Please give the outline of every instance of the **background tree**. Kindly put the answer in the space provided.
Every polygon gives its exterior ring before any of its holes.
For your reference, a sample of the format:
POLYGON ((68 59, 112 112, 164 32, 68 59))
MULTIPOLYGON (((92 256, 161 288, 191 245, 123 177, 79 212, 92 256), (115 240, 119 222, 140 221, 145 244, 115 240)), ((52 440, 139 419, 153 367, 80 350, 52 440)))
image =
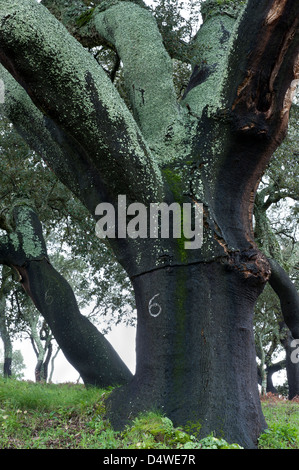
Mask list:
POLYGON ((295 103, 292 108, 287 137, 276 152, 266 172, 255 200, 255 238, 260 248, 268 259, 272 259, 283 274, 280 280, 278 275, 276 282, 276 289, 278 294, 283 290, 283 296, 277 296, 268 286, 257 301, 256 312, 258 312, 255 325, 258 340, 264 340, 264 347, 269 347, 265 358, 266 364, 262 374, 268 370, 270 375, 267 381, 267 388, 273 392, 273 385, 270 380, 274 371, 280 370, 282 364, 286 367, 289 386, 289 399, 299 394, 299 364, 291 362, 292 344, 293 336, 284 321, 282 309, 286 304, 289 309, 289 302, 292 309, 298 310, 299 306, 298 283, 298 201, 299 197, 298 166, 297 150, 299 141, 298 126, 298 107, 295 103), (285 351, 285 359, 282 363, 272 364, 272 354, 280 350, 282 345, 285 351))
MULTIPOLYGON (((118 237, 109 241, 114 254, 129 276, 134 288, 137 310, 136 373, 132 379, 99 333, 81 316, 69 286, 51 264, 36 212, 26 204, 14 203, 7 234, 1 242, 1 263, 16 266, 24 287, 48 322, 60 346, 83 372, 84 382, 102 385, 128 381, 126 385, 115 390, 108 400, 109 416, 115 426, 123 426, 129 418, 154 406, 167 414, 177 425, 192 424, 204 435, 213 431, 246 447, 254 447, 260 432, 265 426, 258 395, 253 327, 253 308, 268 279, 280 296, 285 321, 295 338, 299 336, 298 311, 285 302, 285 291, 280 287, 284 275, 272 260, 268 261, 255 244, 252 226, 253 205, 257 187, 271 156, 285 135, 295 80, 297 76, 299 1, 251 0, 245 2, 207 0, 202 5, 203 24, 186 47, 192 73, 182 98, 178 102, 173 80, 172 59, 182 57, 183 41, 164 41, 156 19, 150 10, 132 2, 104 2, 96 5, 80 1, 44 0, 41 5, 32 0, 0 1, 0 59, 5 69, 2 74, 6 92, 3 110, 32 148, 42 156, 60 181, 66 185, 93 216, 99 201, 111 202, 117 210, 118 195, 126 194, 128 203, 178 203, 203 204, 205 233, 201 250, 185 250, 183 238, 134 239, 118 237), (102 45, 116 51, 123 67, 127 106, 109 77, 89 50, 102 45), (153 298, 159 307, 152 316, 153 298)), ((168 22, 164 29, 169 38, 168 22)))

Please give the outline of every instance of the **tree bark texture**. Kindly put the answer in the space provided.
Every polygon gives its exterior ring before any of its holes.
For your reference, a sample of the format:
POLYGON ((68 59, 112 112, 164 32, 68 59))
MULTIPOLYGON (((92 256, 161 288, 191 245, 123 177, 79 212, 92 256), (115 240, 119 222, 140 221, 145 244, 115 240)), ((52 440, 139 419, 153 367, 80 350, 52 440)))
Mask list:
MULTIPOLYGON (((163 411, 178 424, 191 424, 202 436, 213 431, 229 440, 250 448, 256 446, 259 434, 265 426, 259 402, 252 322, 254 303, 271 275, 270 264, 255 243, 252 227, 253 204, 260 179, 273 153, 286 133, 291 99, 298 73, 298 44, 299 0, 251 0, 237 13, 236 2, 225 2, 221 10, 210 0, 205 3, 204 23, 190 44, 190 61, 193 71, 181 102, 176 101, 170 59, 155 21, 149 11, 131 2, 111 2, 87 11, 82 1, 43 0, 45 7, 32 0, 0 1, 0 61, 5 69, 2 73, 7 95, 2 109, 34 150, 40 153, 55 173, 95 216, 96 204, 109 201, 116 207, 119 195, 125 194, 129 203, 175 202, 203 205, 204 235, 202 248, 188 251, 183 246, 184 239, 118 238, 110 240, 111 248, 133 282, 137 305, 137 371, 132 379, 108 345, 81 316, 70 288, 49 263, 42 243, 29 255, 19 251, 12 253, 13 239, 7 235, 2 244, 2 261, 17 266, 27 291, 43 314, 65 354, 80 372, 86 383, 129 382, 112 394, 109 403, 109 414, 115 426, 121 426, 139 412, 155 407, 163 411), (117 52, 122 62, 129 109, 125 105, 105 72, 85 49, 87 36, 98 44, 107 44, 117 52)), ((289 324, 293 334, 297 335, 298 320, 290 319, 289 324)))
POLYGON ((223 435, 231 442, 238 441, 249 447, 254 446, 254 436, 259 434, 265 425, 260 406, 257 388, 257 373, 252 321, 252 311, 260 287, 250 288, 239 274, 215 262, 205 265, 201 263, 187 266, 171 267, 139 276, 134 281, 138 314, 136 347, 137 357, 136 374, 128 385, 114 392, 109 400, 112 423, 117 427, 125 423, 130 413, 146 412, 149 401, 153 408, 169 416, 175 424, 186 425, 203 437, 214 430, 217 435, 223 435), (250 428, 254 421, 254 428, 250 428))
POLYGON ((12 355, 13 351, 11 338, 7 327, 5 314, 6 312, 6 301, 5 297, 6 291, 5 286, 6 276, 2 273, 2 277, 3 275, 0 291, 0 336, 3 342, 4 349, 4 353, 3 372, 4 377, 11 377, 12 373, 12 355))

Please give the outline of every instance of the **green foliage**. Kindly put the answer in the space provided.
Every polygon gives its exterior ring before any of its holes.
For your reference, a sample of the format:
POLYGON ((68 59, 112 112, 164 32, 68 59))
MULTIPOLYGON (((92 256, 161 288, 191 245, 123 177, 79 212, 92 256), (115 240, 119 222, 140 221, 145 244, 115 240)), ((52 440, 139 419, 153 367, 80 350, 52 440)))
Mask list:
POLYGON ((288 424, 282 425, 278 423, 274 423, 259 437, 259 444, 260 448, 267 448, 286 449, 295 447, 298 443, 299 433, 297 428, 293 426, 288 424))
MULTIPOLYGON (((115 432, 105 416, 105 400, 111 391, 85 387, 79 384, 39 384, 0 378, 0 449, 8 448, 23 449, 35 448, 44 449, 64 448, 75 449, 210 449, 242 449, 237 443, 229 443, 222 438, 217 438, 213 433, 199 440, 184 429, 175 427, 170 419, 158 413, 152 412, 139 416, 122 432, 115 432)), ((262 406, 269 428, 259 437, 259 449, 286 449, 299 448, 299 404, 296 400, 290 401, 269 397, 262 400, 262 406)))
POLYGON ((244 5, 245 5, 246 1, 240 0, 207 0, 202 4, 201 11, 204 21, 213 16, 219 14, 226 14, 233 17, 237 18, 237 17, 241 10, 244 5))
POLYGON ((211 436, 200 441, 180 428, 175 428, 171 420, 157 413, 152 412, 138 417, 122 432, 114 431, 105 416, 105 398, 109 395, 110 390, 105 391, 95 388, 86 389, 83 385, 65 384, 39 384, 0 378, 0 448, 40 448, 107 449, 190 449, 213 448, 241 448, 235 444, 231 445, 224 441, 211 436))
POLYGON ((259 449, 299 449, 299 407, 298 398, 291 401, 284 399, 280 399, 269 394, 262 402, 263 411, 268 427, 260 437, 259 440, 259 449))

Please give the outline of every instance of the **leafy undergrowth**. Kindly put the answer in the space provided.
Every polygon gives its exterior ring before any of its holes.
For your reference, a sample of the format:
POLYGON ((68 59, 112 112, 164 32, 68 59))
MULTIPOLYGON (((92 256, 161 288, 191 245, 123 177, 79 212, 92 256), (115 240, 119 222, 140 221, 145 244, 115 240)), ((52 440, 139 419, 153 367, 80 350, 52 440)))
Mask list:
POLYGON ((261 399, 264 416, 268 425, 268 429, 259 437, 259 449, 299 449, 299 396, 290 401, 284 398, 269 393, 267 396, 261 399))
MULTIPOLYGON (((39 384, 27 382, 0 379, 0 449, 186 449, 241 449, 237 444, 229 444, 223 439, 218 439, 212 435, 200 440, 178 428, 175 428, 168 418, 155 413, 149 413, 134 420, 131 426, 126 428, 124 432, 118 432, 114 431, 105 416, 105 409, 104 402, 110 391, 93 388, 87 389, 82 385, 66 384, 39 384)), ((299 439, 298 435, 299 423, 299 403, 285 401, 277 403, 272 400, 264 400, 263 406, 270 429, 261 437, 260 448, 299 448, 299 439)))

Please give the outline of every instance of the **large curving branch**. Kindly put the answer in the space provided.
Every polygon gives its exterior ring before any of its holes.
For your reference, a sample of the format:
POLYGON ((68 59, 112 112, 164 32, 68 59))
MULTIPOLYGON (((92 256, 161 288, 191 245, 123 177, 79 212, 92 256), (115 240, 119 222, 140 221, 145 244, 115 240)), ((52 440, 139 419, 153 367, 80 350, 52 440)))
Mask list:
POLYGON ((5 102, 0 104, 0 112, 5 115, 29 146, 42 157, 49 167, 57 176, 61 182, 67 186, 70 190, 87 208, 92 215, 94 215, 94 209, 99 202, 107 200, 103 186, 86 153, 71 136, 62 131, 49 117, 45 116, 34 104, 24 89, 10 74, 1 64, 0 67, 0 79, 3 81, 5 89, 5 102))
MULTIPOLYGON (((87 9, 81 2, 77 0, 79 11, 83 11, 80 16, 74 16, 74 8, 72 4, 58 0, 54 2, 47 0, 41 2, 64 24, 71 34, 79 40, 84 46, 93 47, 103 45, 110 47, 117 51, 123 65, 124 78, 126 91, 134 117, 150 147, 165 160, 167 155, 170 151, 168 145, 170 136, 174 137, 180 128, 180 115, 173 80, 173 68, 172 61, 165 47, 165 41, 161 35, 156 20, 148 9, 133 2, 127 1, 108 1, 92 9, 87 9)), ((183 44, 178 49, 183 50, 183 44)))
POLYGON ((130 199, 147 200, 159 200, 163 191, 160 172, 138 127, 104 71, 83 47, 69 34, 65 28, 46 8, 32 0, 0 1, 0 36, 1 40, 0 61, 21 85, 25 88, 35 105, 57 125, 65 134, 70 135, 92 160, 101 177, 104 185, 113 196, 124 190, 130 199))
POLYGON ((85 384, 103 387, 126 383, 132 375, 109 342, 86 317, 80 313, 74 293, 67 281, 59 274, 51 264, 49 260, 40 222, 36 213, 28 201, 17 201, 13 206, 8 224, 12 230, 0 239, 0 263, 12 267, 18 272, 20 281, 23 287, 47 322, 57 342, 68 360, 80 374, 85 384))
POLYGON ((162 37, 158 29, 156 21, 150 12, 132 3, 121 1, 102 12, 95 10, 91 23, 104 39, 114 45, 123 64, 124 77, 126 90, 130 100, 134 116, 150 146, 156 149, 157 143, 165 141, 165 135, 174 133, 176 124, 179 118, 179 113, 173 81, 173 69, 172 62, 164 47, 162 37))
POLYGON ((223 240, 230 240, 231 246, 247 250, 255 246, 252 223, 253 208, 257 187, 273 153, 281 142, 286 132, 291 104, 291 100, 299 74, 299 0, 269 0, 262 2, 258 0, 248 0, 247 4, 234 26, 225 52, 218 62, 215 58, 216 68, 214 72, 212 56, 208 64, 210 75, 198 76, 193 87, 184 99, 191 113, 198 116, 199 123, 195 139, 195 148, 204 163, 202 174, 206 192, 211 194, 209 207, 217 224, 221 229, 223 240), (203 130, 213 144, 207 153, 202 144, 203 130), (213 95, 210 79, 213 74, 215 79, 218 73, 219 82, 213 95), (207 98, 202 102, 201 95, 206 83, 207 98), (214 178, 215 173, 220 177, 214 178))

